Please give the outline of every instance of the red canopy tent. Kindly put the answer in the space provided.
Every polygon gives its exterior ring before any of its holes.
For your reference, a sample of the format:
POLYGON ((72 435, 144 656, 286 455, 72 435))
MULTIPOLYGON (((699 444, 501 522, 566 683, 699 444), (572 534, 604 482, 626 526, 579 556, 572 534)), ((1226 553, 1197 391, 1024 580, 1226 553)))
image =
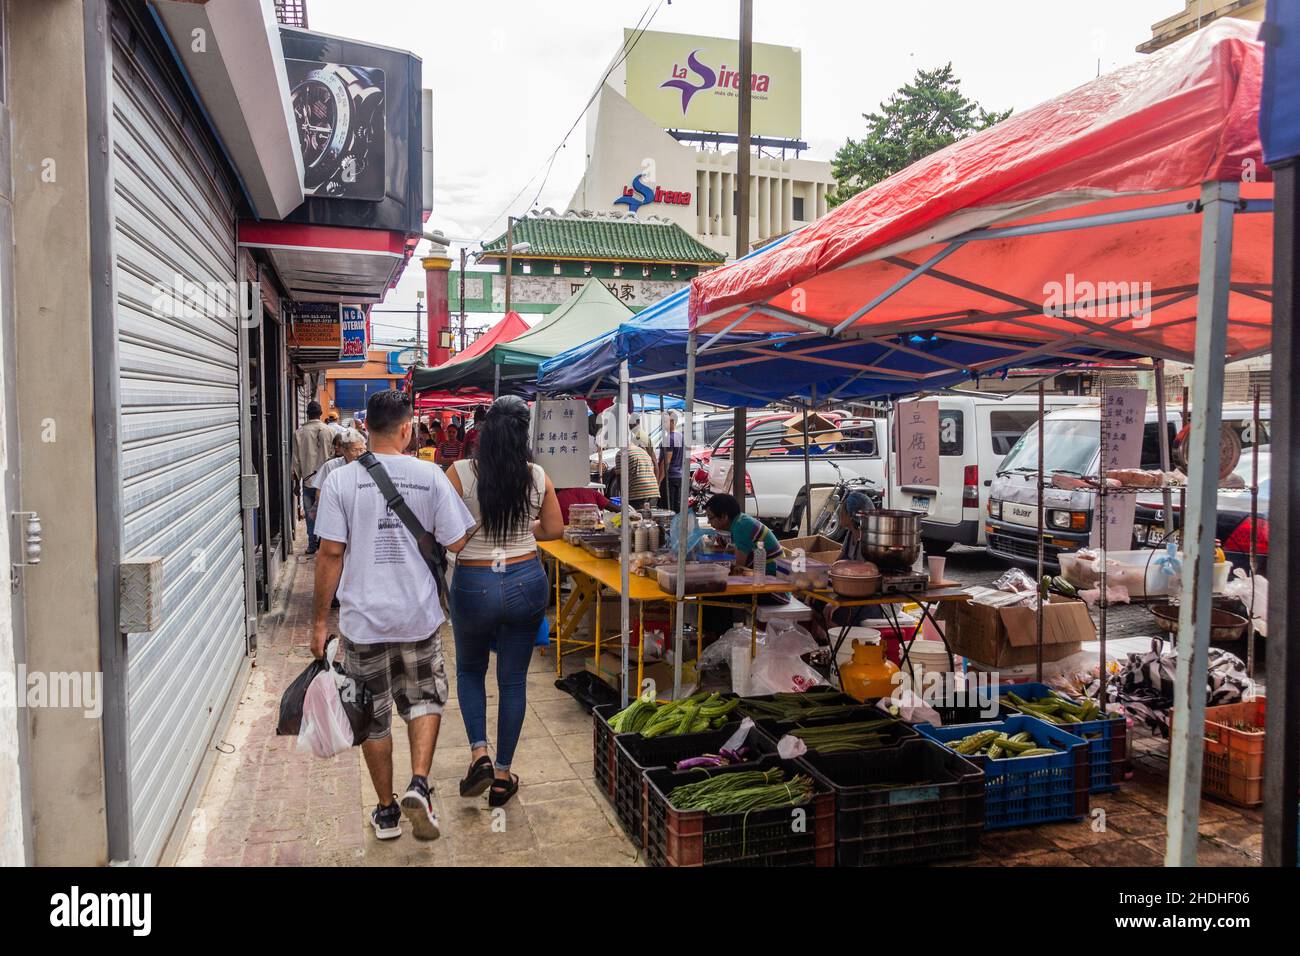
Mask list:
MULTIPOLYGON (((496 345, 508 342, 528 331, 530 327, 517 312, 511 311, 468 346, 439 368, 466 361, 489 350, 496 345)), ((415 408, 417 412, 424 412, 469 407, 479 404, 490 404, 494 397, 489 393, 476 390, 446 392, 428 392, 417 394, 415 398, 415 408)), ((407 372, 407 384, 409 389, 413 379, 415 368, 407 372)))
POLYGON ((1271 175, 1263 163, 1258 127, 1264 46, 1255 39, 1258 24, 1225 19, 1186 40, 959 141, 873 186, 762 255, 738 261, 693 280, 690 308, 694 328, 711 335, 724 330, 816 333, 818 359, 835 359, 826 333, 858 341, 922 330, 941 338, 1024 342, 1026 357, 1076 359, 1070 348, 1082 343, 1186 362, 1193 361, 1201 241, 1202 183, 1223 183, 1234 210, 1227 356, 1236 359, 1268 350, 1271 272, 1271 175))
MULTIPOLYGON (((1014 345, 1018 354, 985 363, 990 367, 1080 363, 1101 351, 1193 363, 1191 456, 1182 524, 1184 564, 1174 701, 1177 714, 1170 753, 1168 863, 1195 864, 1206 678, 1224 362, 1268 351, 1272 328, 1273 187, 1258 134, 1264 53, 1256 23, 1222 19, 1176 44, 933 154, 859 194, 770 250, 698 277, 691 284, 687 393, 693 396, 696 355, 708 355, 711 370, 749 364, 744 374, 762 376, 768 363, 794 361, 844 370, 835 352, 871 343, 886 350, 877 367, 900 375, 946 342, 1014 345), (732 331, 795 333, 777 343, 714 344, 732 331)), ((940 372, 910 372, 917 391, 940 372)), ((1104 490, 1099 496, 1101 526, 1106 526, 1104 490)), ((1104 600, 1100 643, 1105 657, 1104 600)), ((1043 535, 1040 474, 1039 537, 1043 535)))

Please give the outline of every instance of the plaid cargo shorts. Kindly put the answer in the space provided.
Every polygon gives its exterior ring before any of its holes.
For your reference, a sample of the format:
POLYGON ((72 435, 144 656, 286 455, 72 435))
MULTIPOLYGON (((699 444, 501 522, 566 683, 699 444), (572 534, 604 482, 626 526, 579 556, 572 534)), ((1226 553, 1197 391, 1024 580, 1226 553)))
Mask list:
POLYGON ((420 641, 358 644, 344 637, 344 668, 348 675, 363 683, 373 695, 374 709, 367 739, 382 739, 390 735, 392 706, 395 702, 399 714, 406 723, 423 716, 441 714, 448 697, 448 683, 440 634, 436 633, 420 641))

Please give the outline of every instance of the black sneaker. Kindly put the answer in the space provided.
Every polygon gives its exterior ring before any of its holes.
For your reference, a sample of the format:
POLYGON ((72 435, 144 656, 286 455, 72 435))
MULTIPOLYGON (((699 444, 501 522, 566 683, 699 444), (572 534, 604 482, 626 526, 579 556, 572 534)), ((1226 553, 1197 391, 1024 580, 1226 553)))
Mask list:
POLYGON ((438 818, 433 809, 430 788, 418 780, 413 779, 408 789, 401 799, 400 803, 402 812, 410 823, 415 837, 421 840, 436 840, 441 836, 438 818))
POLYGON ((394 802, 386 806, 377 805, 371 814, 371 821, 377 839, 383 840, 396 839, 402 835, 401 824, 402 810, 393 794, 394 802))

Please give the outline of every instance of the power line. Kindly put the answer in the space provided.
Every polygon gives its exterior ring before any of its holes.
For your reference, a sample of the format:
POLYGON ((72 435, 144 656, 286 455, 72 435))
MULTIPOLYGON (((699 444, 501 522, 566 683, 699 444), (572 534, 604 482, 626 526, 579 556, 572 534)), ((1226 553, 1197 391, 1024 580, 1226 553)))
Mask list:
POLYGON ((650 12, 650 4, 646 7, 638 21, 629 40, 625 41, 619 54, 611 64, 567 132, 549 156, 539 164, 538 168, 506 205, 505 209, 490 221, 476 241, 481 242, 498 220, 510 210, 545 166, 546 173, 530 207, 536 203, 558 154, 592 105, 609 77, 616 68, 623 63, 645 33, 662 5, 664 0, 652 0, 654 11, 650 12))

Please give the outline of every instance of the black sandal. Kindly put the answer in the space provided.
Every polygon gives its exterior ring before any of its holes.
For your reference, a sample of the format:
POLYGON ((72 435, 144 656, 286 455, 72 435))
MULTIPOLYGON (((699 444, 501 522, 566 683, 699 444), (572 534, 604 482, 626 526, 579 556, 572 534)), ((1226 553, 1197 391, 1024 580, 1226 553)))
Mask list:
POLYGON ((488 802, 490 807, 497 808, 505 805, 517 792, 519 788, 519 777, 512 773, 509 780, 504 781, 494 778, 491 785, 488 802))
POLYGON ((461 797, 473 797, 481 795, 495 780, 492 761, 489 756, 485 755, 476 760, 472 765, 467 775, 459 784, 459 789, 461 797))

